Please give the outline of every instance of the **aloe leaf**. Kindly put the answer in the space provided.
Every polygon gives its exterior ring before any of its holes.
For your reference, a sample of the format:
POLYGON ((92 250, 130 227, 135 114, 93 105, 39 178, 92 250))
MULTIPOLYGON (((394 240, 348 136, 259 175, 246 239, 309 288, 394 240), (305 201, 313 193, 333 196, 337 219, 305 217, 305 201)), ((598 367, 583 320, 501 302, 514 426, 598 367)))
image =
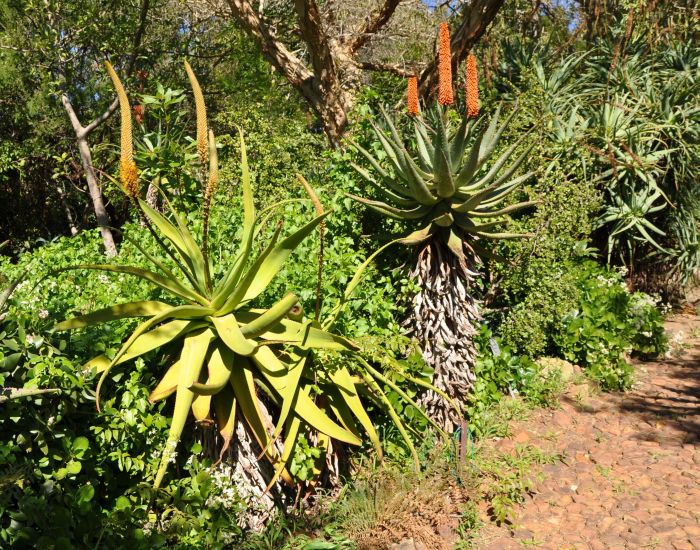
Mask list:
POLYGON ((254 338, 267 331, 285 317, 298 301, 298 299, 294 294, 289 293, 267 310, 267 311, 248 323, 241 327, 241 331, 243 335, 250 338, 254 338))
POLYGON ((506 196, 524 182, 531 178, 534 173, 529 173, 512 180, 505 185, 501 182, 501 178, 487 187, 475 193, 464 202, 458 205, 453 207, 454 211, 462 213, 470 212, 480 206, 484 206, 488 203, 490 205, 506 196))
POLYGON ((101 309, 82 316, 78 316, 60 323, 54 329, 59 331, 76 329, 120 319, 135 317, 143 317, 155 315, 172 308, 174 306, 158 301, 139 301, 120 304, 101 309))
POLYGON ((421 229, 414 231, 406 237, 398 240, 397 242, 408 245, 417 245, 423 243, 433 235, 434 228, 433 223, 421 229))
POLYGON ((219 336, 225 345, 234 352, 243 356, 249 356, 255 351, 257 344, 255 340, 246 338, 243 334, 236 318, 233 313, 220 317, 210 317, 219 336))
POLYGON ((488 218, 501 216, 516 212, 522 209, 537 205, 541 203, 538 199, 533 201, 525 201, 513 204, 503 208, 495 210, 473 210, 469 213, 470 217, 481 218, 488 218))
POLYGON ((223 443, 218 459, 214 466, 218 465, 222 461, 225 454, 229 447, 235 429, 236 409, 237 403, 232 389, 229 385, 224 388, 212 398, 212 405, 214 409, 216 420, 223 443))
POLYGON ((370 122, 376 135, 390 160, 391 160, 397 175, 403 179, 407 179, 403 156, 402 152, 392 143, 390 139, 374 122, 370 121, 370 122))
POLYGON ((433 171, 432 154, 426 143, 427 139, 424 132, 419 129, 420 121, 416 120, 414 123, 416 141, 419 163, 422 168, 427 171, 433 171))
MULTIPOLYGON (((164 324, 140 336, 120 358, 114 365, 121 364, 165 345, 182 335, 200 328, 204 325, 196 321, 176 320, 164 324)), ((85 372, 94 369, 96 373, 101 373, 110 366, 111 362, 105 355, 100 355, 90 360, 82 366, 82 371, 85 372)))
POLYGON ((207 299, 196 292, 186 287, 176 279, 170 279, 145 269, 129 266, 98 264, 81 264, 74 266, 57 269, 57 272, 84 269, 104 271, 125 274, 133 275, 148 281, 165 290, 188 301, 194 301, 203 305, 208 304, 207 299))
MULTIPOLYGON (((527 134, 514 143, 499 157, 484 177, 477 181, 472 188, 478 189, 487 186, 496 177, 512 154, 523 142, 528 135, 527 134)), ((521 164, 525 158, 529 156, 534 146, 534 144, 525 149, 518 159, 509 167, 508 171, 499 178, 496 182, 497 184, 507 180, 521 164)))
POLYGON ((455 190, 455 186, 453 181, 451 168, 452 164, 450 156, 450 150, 445 125, 444 116, 440 110, 437 116, 437 133, 436 137, 434 161, 435 178, 437 186, 438 195, 444 199, 453 195, 455 190))
POLYGON ((188 388, 199 376, 210 343, 214 336, 210 330, 206 330, 198 334, 186 337, 184 343, 180 360, 181 364, 180 375, 176 396, 175 406, 171 422, 168 438, 161 459, 160 465, 155 478, 154 487, 159 489, 171 458, 174 454, 195 396, 188 388))
POLYGON ((376 201, 357 196, 346 192, 346 195, 354 200, 366 205, 371 208, 380 213, 396 219, 404 219, 408 220, 419 219, 425 216, 430 212, 431 208, 430 206, 419 204, 410 210, 405 210, 397 208, 380 201, 376 201))
POLYGON ((148 400, 151 404, 168 397, 176 391, 179 380, 181 364, 179 360, 170 367, 168 369, 155 388, 149 395, 148 400))
POLYGON ((474 234, 480 237, 497 240, 511 240, 525 238, 529 238, 534 237, 534 233, 525 233, 521 234, 501 232, 502 233, 478 232, 474 234))
POLYGON ((416 470, 420 470, 420 461, 415 448, 400 418, 396 412, 393 406, 382 390, 374 379, 369 373, 363 370, 361 374, 371 392, 375 395, 381 404, 385 409, 389 415, 410 451, 413 458, 416 470))
POLYGON ((361 153, 372 166, 379 174, 383 180, 390 181, 392 180, 391 176, 384 170, 374 156, 352 139, 347 137, 347 140, 357 151, 361 153))
POLYGON ((236 366, 231 372, 230 382, 242 413, 255 438, 262 449, 268 449, 266 454, 271 461, 274 463, 276 454, 273 449, 268 448, 269 438, 258 402, 257 394, 256 394, 253 371, 248 359, 242 357, 236 366))
POLYGON ((367 181, 374 187, 382 193, 383 193, 391 200, 400 206, 412 206, 417 202, 411 198, 407 198, 410 194, 409 190, 395 184, 393 185, 389 185, 390 180, 385 180, 386 186, 381 185, 375 181, 367 171, 356 164, 351 162, 351 166, 367 181), (400 188, 401 195, 397 192, 393 192, 400 188))
POLYGON ((483 164, 491 155, 497 146, 501 136, 518 110, 517 103, 506 119, 497 131, 495 130, 500 111, 500 104, 497 110, 482 143, 479 154, 479 165, 483 164))
POLYGON ((325 212, 317 217, 297 231, 277 244, 258 266, 254 266, 241 284, 241 288, 245 288, 245 293, 242 298, 241 302, 243 303, 253 299, 266 289, 269 284, 282 268, 289 256, 306 237, 313 232, 318 225, 330 212, 325 212))
POLYGON ((471 148, 469 156, 466 163, 462 167, 455 179, 455 186, 459 188, 470 182, 475 175, 479 166, 478 162, 481 143, 484 137, 484 133, 483 132, 479 134, 471 148))
POLYGON ((260 346, 253 355, 252 358, 263 375, 281 397, 289 396, 292 392, 296 392, 292 411, 305 422, 334 439, 358 446, 361 442, 357 437, 334 422, 313 402, 308 393, 308 388, 301 387, 293 384, 297 374, 292 375, 287 367, 281 362, 268 346, 260 346))
POLYGON ((285 435, 285 440, 283 446, 283 451, 273 476, 267 486, 266 490, 270 490, 277 482, 282 474, 289 460, 296 445, 301 425, 301 420, 297 417, 292 417, 288 424, 288 425, 285 435))
MULTIPOLYGON (((283 380, 278 380, 279 390, 277 390, 282 401, 276 429, 275 429, 268 445, 272 445, 279 436, 289 416, 295 405, 301 378, 307 358, 307 354, 299 355, 291 354, 292 363, 285 367, 287 372, 280 370, 283 380)), ((276 358, 271 350, 265 346, 260 348, 260 355, 257 359, 253 356, 253 361, 257 363, 261 360, 266 359, 268 363, 272 364, 276 358)), ((261 368, 264 376, 266 373, 261 368)), ((273 384, 276 390, 278 388, 273 384)))
POLYGON ((219 343, 213 347, 207 360, 207 371, 208 375, 205 383, 201 383, 197 381, 193 382, 189 388, 197 395, 214 395, 228 385, 232 368, 234 368, 234 355, 226 346, 219 343))
POLYGON ((383 458, 383 454, 379 437, 358 395, 357 390, 350 374, 346 367, 341 367, 329 373, 329 376, 335 385, 342 401, 352 413, 359 422, 367 434, 380 460, 383 458))

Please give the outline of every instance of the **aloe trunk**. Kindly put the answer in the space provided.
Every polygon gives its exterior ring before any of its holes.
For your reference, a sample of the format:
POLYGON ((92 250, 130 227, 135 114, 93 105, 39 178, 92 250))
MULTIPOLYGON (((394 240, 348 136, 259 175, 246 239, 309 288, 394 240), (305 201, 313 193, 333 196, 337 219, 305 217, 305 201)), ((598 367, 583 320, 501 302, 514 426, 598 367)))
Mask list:
MULTIPOLYGON (((424 360, 434 371, 432 382, 435 387, 445 393, 461 406, 472 388, 475 380, 474 365, 476 354, 473 338, 477 330, 479 315, 476 302, 470 292, 478 260, 474 254, 467 255, 464 266, 440 239, 431 239, 418 250, 414 267, 410 274, 420 288, 413 298, 410 315, 405 324, 409 333, 420 343, 424 360)), ((461 418, 442 396, 433 390, 427 390, 419 401, 429 416, 449 434, 460 424, 461 418)))

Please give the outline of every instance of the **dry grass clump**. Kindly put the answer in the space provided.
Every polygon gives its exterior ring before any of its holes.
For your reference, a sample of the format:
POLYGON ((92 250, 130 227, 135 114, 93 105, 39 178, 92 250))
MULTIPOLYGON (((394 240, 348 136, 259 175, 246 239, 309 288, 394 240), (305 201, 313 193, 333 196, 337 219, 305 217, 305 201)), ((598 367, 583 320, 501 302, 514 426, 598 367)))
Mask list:
POLYGON ((425 462, 430 465, 427 470, 419 473, 387 469, 362 474, 354 484, 352 492, 340 503, 337 515, 343 519, 342 531, 357 543, 360 550, 375 550, 386 549, 392 544, 408 538, 421 543, 432 550, 441 550, 451 548, 458 537, 456 533, 459 523, 460 513, 470 496, 475 494, 473 476, 467 471, 459 473, 455 471, 455 463, 448 458, 444 448, 437 448, 425 462))

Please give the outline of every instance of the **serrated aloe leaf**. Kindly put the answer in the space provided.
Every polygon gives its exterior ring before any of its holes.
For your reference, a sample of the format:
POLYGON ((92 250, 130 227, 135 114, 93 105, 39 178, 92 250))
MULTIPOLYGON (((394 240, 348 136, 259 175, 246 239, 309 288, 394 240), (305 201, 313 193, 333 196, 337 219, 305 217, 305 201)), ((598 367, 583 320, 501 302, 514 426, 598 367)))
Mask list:
POLYGON ((477 236, 490 239, 501 240, 511 240, 525 238, 530 238, 535 236, 531 233, 525 233, 521 234, 501 232, 502 233, 474 232, 477 236))
POLYGON ((488 218, 502 216, 513 213, 528 207, 535 206, 542 202, 538 200, 533 201, 525 201, 510 205, 501 209, 491 210, 478 208, 478 209, 470 211, 469 216, 477 218, 488 218))
POLYGON ((165 290, 188 301, 192 301, 197 302, 203 305, 208 303, 206 299, 196 292, 186 287, 176 279, 170 279, 145 269, 130 266, 99 264, 81 264, 78 265, 59 269, 58 272, 62 271, 86 269, 133 275, 148 281, 165 290))
MULTIPOLYGON (((476 189, 487 186, 499 173, 512 154, 522 143, 528 135, 527 134, 514 143, 499 157, 483 178, 477 181, 474 185, 476 189)), ((534 144, 524 150, 520 156, 496 182, 498 184, 506 181, 529 155, 534 146, 534 144)))
POLYGON ((152 316, 172 308, 174 306, 158 301, 139 301, 120 304, 101 309, 82 316, 78 316, 60 323, 54 329, 59 331, 76 329, 121 319, 135 317, 141 317, 152 316))
POLYGON ((452 176, 452 163, 450 157, 450 151, 443 113, 440 111, 437 116, 437 128, 434 161, 435 179, 437 186, 438 195, 443 198, 450 197, 454 193, 455 188, 452 176))
POLYGON ((433 223, 421 229, 414 231, 406 237, 398 240, 401 244, 414 245, 421 244, 431 237, 435 229, 433 223))
POLYGON ((357 151, 361 153, 372 166, 377 173, 385 180, 389 181, 392 179, 388 173, 384 170, 374 156, 356 142, 350 138, 347 138, 347 140, 357 151))
POLYGON ((419 219, 425 216, 431 211, 431 207, 426 205, 420 204, 409 210, 406 210, 395 207, 381 201, 377 201, 361 197, 348 193, 347 196, 375 210, 380 213, 396 219, 404 219, 408 220, 419 219))
POLYGON ((484 135, 482 131, 476 139, 470 151, 470 153, 466 163, 462 167, 455 179, 455 185, 458 189, 469 183, 475 175, 479 167, 479 152, 484 135))
POLYGON ((406 179, 406 168, 401 150, 396 148, 389 138, 377 125, 370 121, 376 136, 378 138, 388 157, 392 162, 396 174, 401 178, 406 179))
POLYGON ((237 320, 233 313, 220 317, 212 317, 211 319, 218 334, 225 345, 234 352, 243 356, 249 356, 254 352, 257 346, 256 341, 245 337, 242 332, 237 320))
POLYGON ((188 388, 198 377, 208 350, 209 345, 214 336, 210 330, 206 330, 198 334, 189 336, 185 338, 180 359, 181 365, 175 404, 168 437, 158 470, 155 478, 154 487, 159 489, 171 458, 174 454, 195 396, 188 388))
POLYGON ((432 154, 432 147, 429 151, 426 141, 427 139, 424 132, 422 132, 418 125, 423 124, 417 120, 414 121, 414 125, 419 164, 424 171, 432 171, 433 167, 432 154))
POLYGON ((376 182, 366 170, 356 164, 351 162, 351 166, 367 181, 374 187, 389 198, 393 202, 401 206, 406 207, 415 205, 416 201, 411 198, 406 198, 410 196, 410 192, 408 189, 395 185, 390 185, 390 180, 385 180, 387 187, 381 185, 376 182), (400 188, 402 194, 393 191, 400 188))

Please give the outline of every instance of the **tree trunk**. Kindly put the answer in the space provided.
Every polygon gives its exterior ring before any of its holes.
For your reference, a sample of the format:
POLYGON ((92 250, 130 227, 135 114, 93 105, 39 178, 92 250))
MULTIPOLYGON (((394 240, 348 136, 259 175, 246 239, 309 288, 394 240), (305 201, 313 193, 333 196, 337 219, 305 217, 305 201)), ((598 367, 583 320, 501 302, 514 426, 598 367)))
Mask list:
POLYGON ((83 168, 85 171, 88 188, 96 218, 97 224, 102 236, 107 257, 114 257, 117 253, 117 248, 110 227, 110 220, 104 204, 101 191, 92 162, 91 152, 86 138, 92 130, 109 117, 116 108, 116 99, 106 112, 86 127, 83 127, 78 118, 68 97, 65 93, 61 95, 62 103, 67 113, 76 136, 76 140, 83 168))
POLYGON ((101 233, 107 256, 112 257, 117 255, 117 248, 110 227, 110 220, 104 204, 101 189, 97 180, 89 146, 86 139, 78 137, 77 142, 82 164, 86 174, 86 178, 90 195, 94 210, 98 227, 101 233))

